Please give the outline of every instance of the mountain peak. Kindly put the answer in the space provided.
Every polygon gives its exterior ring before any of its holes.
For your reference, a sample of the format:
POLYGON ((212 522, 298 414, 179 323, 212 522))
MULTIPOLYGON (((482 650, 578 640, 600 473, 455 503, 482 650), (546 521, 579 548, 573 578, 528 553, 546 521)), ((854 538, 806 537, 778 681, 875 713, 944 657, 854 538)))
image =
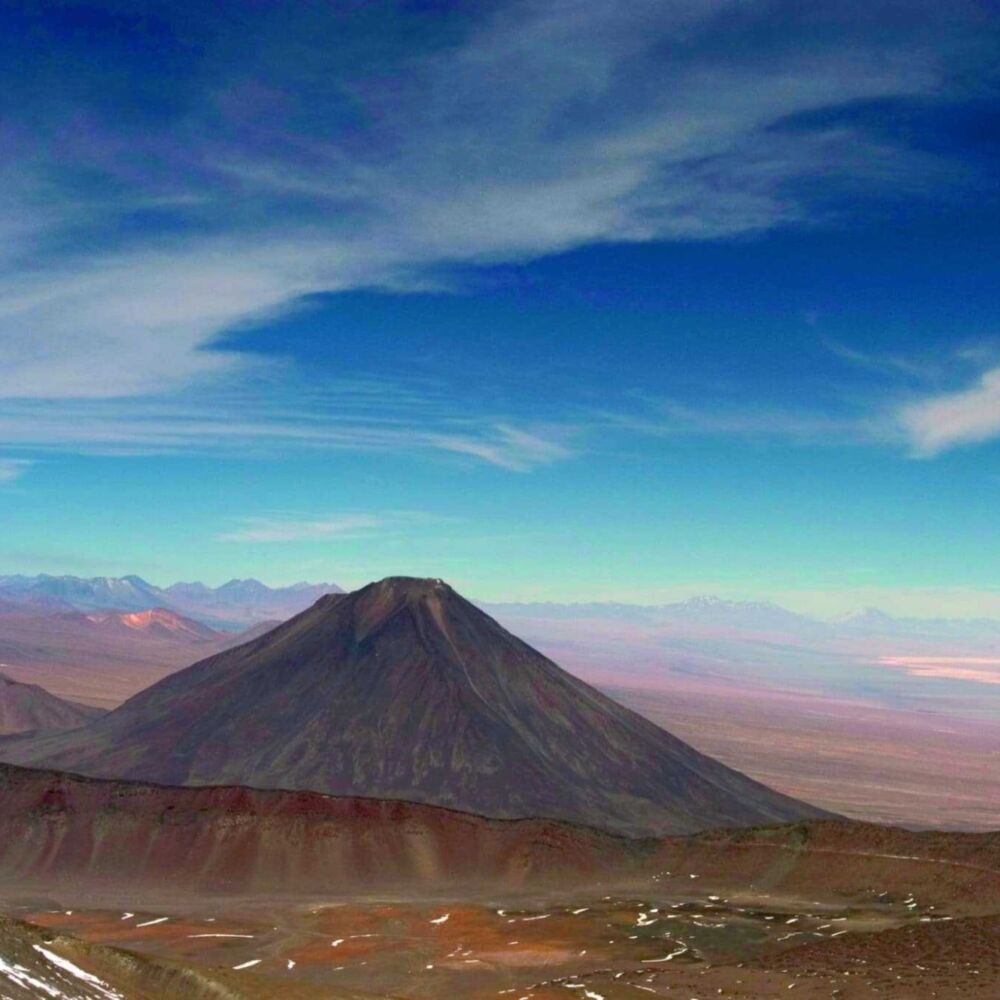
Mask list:
POLYGON ((360 595, 368 593, 375 595, 391 595, 408 599, 412 599, 433 594, 440 594, 446 592, 454 594, 454 590, 446 582, 439 578, 425 578, 402 576, 391 576, 371 583, 356 593, 360 595))
POLYGON ((391 576, 371 583, 350 594, 326 594, 319 600, 322 605, 331 609, 347 605, 353 607, 358 617, 369 622, 388 617, 404 607, 427 605, 436 614, 440 612, 442 599, 446 601, 462 601, 450 586, 439 578, 423 578, 400 576, 391 576))
POLYGON ((785 610, 775 603, 768 601, 757 601, 735 600, 720 597, 713 594, 702 594, 693 596, 682 602, 683 606, 694 609, 698 608, 709 609, 738 609, 761 610, 785 610))
POLYGON ((894 618, 879 608, 869 606, 846 613, 838 617, 835 621, 844 624, 885 625, 896 622, 894 618))
POLYGON ((309 611, 299 618, 319 621, 327 619, 332 623, 350 621, 356 640, 370 639, 385 627, 396 628, 404 618, 409 621, 410 641, 439 643, 438 654, 442 662, 453 660, 449 636, 459 621, 465 631, 482 629, 485 622, 491 622, 487 615, 459 595, 442 579, 392 576, 368 584, 349 594, 333 593, 322 595, 311 609, 320 615, 314 619, 309 611), (438 639, 430 639, 437 633, 438 639))

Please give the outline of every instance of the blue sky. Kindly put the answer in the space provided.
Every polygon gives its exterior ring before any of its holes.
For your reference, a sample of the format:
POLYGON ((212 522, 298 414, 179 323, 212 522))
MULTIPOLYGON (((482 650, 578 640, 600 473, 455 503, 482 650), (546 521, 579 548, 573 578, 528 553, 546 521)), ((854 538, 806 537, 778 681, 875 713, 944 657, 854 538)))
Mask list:
POLYGON ((156 581, 253 575, 274 583, 326 578, 350 585, 393 572, 440 575, 479 598, 660 601, 705 591, 771 599, 825 614, 872 602, 898 612, 1000 615, 995 497, 1000 486, 1000 202, 997 179, 999 19, 989 3, 638 1, 626 3, 175 3, 33 3, 0 12, 3 172, 0 227, 0 572, 140 573, 156 581))

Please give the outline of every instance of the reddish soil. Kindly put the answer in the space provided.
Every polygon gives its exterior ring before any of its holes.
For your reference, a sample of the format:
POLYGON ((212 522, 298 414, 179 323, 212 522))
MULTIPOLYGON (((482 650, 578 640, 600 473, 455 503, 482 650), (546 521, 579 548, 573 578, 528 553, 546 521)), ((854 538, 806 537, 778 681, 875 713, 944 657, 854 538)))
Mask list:
POLYGON ((259 892, 308 893, 374 885, 494 881, 507 886, 636 870, 657 851, 655 841, 634 841, 594 830, 541 820, 495 820, 412 803, 230 787, 180 788, 99 780, 0 765, 0 879, 44 881, 67 878, 107 884, 160 885, 201 892, 259 892))

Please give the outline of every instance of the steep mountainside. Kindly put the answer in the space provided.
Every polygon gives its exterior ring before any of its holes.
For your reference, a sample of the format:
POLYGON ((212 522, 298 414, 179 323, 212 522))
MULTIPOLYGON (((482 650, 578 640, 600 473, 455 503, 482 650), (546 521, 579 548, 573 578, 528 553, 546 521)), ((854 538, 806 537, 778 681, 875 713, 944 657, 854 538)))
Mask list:
POLYGON ((0 674, 0 736, 34 731, 43 732, 74 729, 80 727, 104 714, 103 710, 89 706, 64 700, 33 684, 20 683, 0 674))
POLYGON ((441 581, 391 578, 348 595, 332 595, 258 640, 205 660, 163 680, 79 733, 6 743, 0 751, 6 760, 78 771, 92 775, 182 784, 230 783, 418 801, 499 817, 545 816, 635 833, 686 832, 711 827, 755 824, 822 815, 820 810, 782 795, 709 758, 564 671, 511 634, 441 581))

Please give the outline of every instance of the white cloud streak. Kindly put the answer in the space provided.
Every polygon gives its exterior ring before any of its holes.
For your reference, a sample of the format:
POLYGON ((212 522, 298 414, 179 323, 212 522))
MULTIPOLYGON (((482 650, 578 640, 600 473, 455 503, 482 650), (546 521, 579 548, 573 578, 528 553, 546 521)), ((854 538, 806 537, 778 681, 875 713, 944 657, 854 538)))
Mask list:
POLYGON ((952 392, 938 394, 906 404, 896 413, 899 426, 917 456, 931 457, 953 448, 982 442, 1000 437, 1000 366, 983 372, 972 386, 952 392))
POLYGON ((34 463, 30 460, 6 458, 0 458, 0 486, 14 482, 23 476, 29 467, 34 463))
POLYGON ((775 407, 767 404, 692 404, 653 398, 640 398, 632 410, 594 412, 592 417, 606 426, 659 437, 688 436, 741 437, 756 440, 774 440, 804 444, 852 444, 908 448, 915 458, 932 458, 947 451, 1000 438, 1000 367, 992 366, 980 371, 971 385, 948 391, 932 391, 927 386, 956 378, 959 371, 967 370, 969 361, 995 357, 995 350, 983 344, 970 359, 965 347, 933 361, 900 355, 878 356, 830 343, 826 346, 843 359, 888 377, 878 404, 870 392, 862 394, 833 389, 824 406, 815 409, 775 407), (915 394, 914 383, 922 385, 922 395, 915 394))
POLYGON ((367 513, 349 513, 313 518, 279 517, 248 517, 241 519, 241 527, 219 534, 218 540, 227 542, 280 543, 355 538, 379 528, 385 523, 381 516, 367 513))
POLYGON ((868 412, 847 411, 842 407, 839 413, 748 404, 737 405, 727 404, 712 405, 704 403, 695 405, 668 400, 647 399, 631 411, 610 412, 605 410, 594 413, 594 419, 610 429, 619 429, 653 437, 723 437, 762 441, 778 441, 806 445, 879 444, 896 441, 884 418, 875 416, 868 412))
POLYGON ((476 439, 456 434, 431 434, 428 442, 430 446, 442 450, 475 457, 491 464, 513 471, 526 471, 536 466, 547 464, 569 456, 572 452, 564 444, 506 425, 500 425, 495 428, 495 436, 491 439, 476 439))
POLYGON ((345 383, 337 392, 340 405, 331 405, 329 400, 305 401, 301 410, 291 410, 251 394, 223 395, 211 404, 173 400, 73 400, 48 402, 42 412, 29 400, 0 401, 0 438, 9 444, 46 451, 71 450, 89 454, 110 455, 192 453, 268 457, 283 455, 288 449, 322 451, 349 450, 377 453, 405 451, 467 460, 518 473, 574 456, 572 440, 581 431, 570 425, 515 425, 487 418, 459 419, 429 399, 407 399, 404 387, 397 393, 387 386, 379 395, 363 384, 354 388, 345 383))

